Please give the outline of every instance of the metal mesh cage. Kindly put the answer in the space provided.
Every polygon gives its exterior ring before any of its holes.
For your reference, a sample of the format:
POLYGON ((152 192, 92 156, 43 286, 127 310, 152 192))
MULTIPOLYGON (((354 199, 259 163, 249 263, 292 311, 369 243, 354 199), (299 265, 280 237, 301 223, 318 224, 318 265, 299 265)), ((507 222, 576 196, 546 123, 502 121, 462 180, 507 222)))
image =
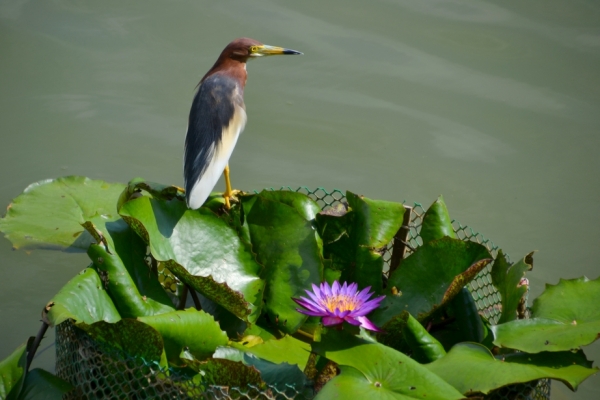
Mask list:
MULTIPOLYGON (((162 371, 158 365, 148 363, 139 358, 125 357, 92 340, 87 334, 73 326, 69 320, 56 327, 56 375, 72 383, 75 389, 66 395, 63 399, 248 399, 273 399, 284 400, 291 399, 302 400, 311 398, 303 388, 269 386, 264 390, 252 386, 241 388, 218 386, 206 386, 174 371, 162 371)), ((487 265, 468 286, 476 302, 478 310, 492 323, 496 323, 500 315, 500 295, 492 284, 490 273, 492 267, 487 265)), ((499 389, 487 395, 486 399, 510 399, 541 400, 550 399, 550 380, 540 380, 517 385, 513 385, 499 389)), ((339 190, 328 191, 322 188, 311 190, 305 187, 297 188, 283 187, 279 190, 288 190, 303 193, 314 199, 323 211, 344 203, 345 195, 339 190)), ((408 207, 411 211, 404 251, 404 257, 422 244, 420 233, 423 216, 425 212, 421 204, 415 203, 413 207, 408 207)), ((486 247, 495 258, 499 247, 467 226, 463 226, 454 220, 453 228, 461 240, 478 242, 486 247)), ((392 258, 392 251, 395 243, 391 242, 385 250, 383 256, 388 271, 392 258)))

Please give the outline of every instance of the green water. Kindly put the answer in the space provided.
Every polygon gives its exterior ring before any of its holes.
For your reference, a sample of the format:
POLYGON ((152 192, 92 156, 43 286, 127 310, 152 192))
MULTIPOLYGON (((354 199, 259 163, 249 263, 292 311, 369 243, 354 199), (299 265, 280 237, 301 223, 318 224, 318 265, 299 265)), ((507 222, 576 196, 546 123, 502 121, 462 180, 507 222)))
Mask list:
MULTIPOLYGON (((591 0, 517 1, 496 2, 449 0, 305 1, 301 2, 239 1, 1 1, 0 8, 0 207, 4 207, 31 182, 63 175, 85 175, 91 178, 125 182, 136 176, 163 183, 182 184, 182 150, 187 115, 195 86, 229 40, 243 36, 305 52, 305 56, 265 58, 251 62, 245 95, 249 121, 230 162, 234 187, 247 190, 286 185, 348 189, 375 198, 429 204, 442 193, 453 217, 490 237, 516 259, 536 249, 531 299, 560 277, 600 276, 600 43, 600 3, 591 0)), ((12 251, 9 241, 0 238, 0 360, 37 331, 42 307, 68 279, 87 265, 86 256, 46 251, 12 251)), ((600 378, 596 375, 573 394, 560 383, 553 384, 553 399, 600 399, 600 378)), ((53 347, 36 359, 37 365, 52 369, 53 347)), ((600 344, 588 348, 589 359, 600 359, 600 344)), ((52 332, 42 347, 53 340, 52 332)))

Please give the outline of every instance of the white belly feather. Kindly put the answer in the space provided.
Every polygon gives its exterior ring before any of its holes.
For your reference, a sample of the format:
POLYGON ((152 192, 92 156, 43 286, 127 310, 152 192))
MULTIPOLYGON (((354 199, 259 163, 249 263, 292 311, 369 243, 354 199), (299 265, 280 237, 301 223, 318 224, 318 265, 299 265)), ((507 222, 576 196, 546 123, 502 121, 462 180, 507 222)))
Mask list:
POLYGON ((222 141, 218 146, 210 151, 213 155, 209 164, 203 175, 202 174, 193 186, 189 200, 188 206, 192 209, 197 209, 206 201, 223 172, 233 151, 239 136, 243 130, 246 123, 247 118, 245 110, 236 104, 234 114, 227 128, 223 128, 222 141))

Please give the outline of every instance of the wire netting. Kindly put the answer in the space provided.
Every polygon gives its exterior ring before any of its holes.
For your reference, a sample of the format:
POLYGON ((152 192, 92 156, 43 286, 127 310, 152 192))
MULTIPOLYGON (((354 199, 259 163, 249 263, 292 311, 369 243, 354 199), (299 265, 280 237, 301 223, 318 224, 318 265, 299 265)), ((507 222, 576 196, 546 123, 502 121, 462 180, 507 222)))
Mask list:
MULTIPOLYGON (((64 396, 64 400, 71 399, 249 399, 308 400, 314 396, 306 394, 308 388, 278 387, 271 386, 261 389, 251 386, 240 388, 220 386, 208 386, 199 381, 180 374, 174 370, 162 370, 158 365, 147 362, 140 358, 126 357, 93 340, 84 332, 73 325, 69 320, 57 326, 56 337, 56 375, 72 383, 75 389, 64 396)), ((496 323, 501 313, 500 295, 493 285, 490 274, 491 266, 487 265, 468 286, 480 312, 492 323, 496 323)), ((507 399, 545 400, 550 398, 550 380, 541 380, 505 387, 492 392, 485 399, 502 400, 507 399)), ((322 188, 311 189, 304 187, 294 189, 282 186, 279 190, 288 190, 303 193, 315 200, 322 210, 343 206, 345 201, 345 195, 339 190, 328 191, 322 188)), ((420 231, 425 211, 421 204, 415 203, 411 208, 410 221, 404 249, 404 258, 421 245, 420 231)), ((486 247, 495 258, 499 247, 470 228, 453 221, 454 230, 461 240, 478 242, 486 247)), ((383 257, 388 271, 392 256, 394 241, 383 250, 383 257)), ((169 285, 176 285, 176 279, 166 270, 163 274, 174 279, 169 285)))

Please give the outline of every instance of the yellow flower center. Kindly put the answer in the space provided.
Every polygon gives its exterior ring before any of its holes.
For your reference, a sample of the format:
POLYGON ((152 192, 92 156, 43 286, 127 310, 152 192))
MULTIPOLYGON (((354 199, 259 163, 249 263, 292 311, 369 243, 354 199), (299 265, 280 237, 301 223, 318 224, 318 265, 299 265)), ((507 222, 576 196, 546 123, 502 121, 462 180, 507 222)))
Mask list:
POLYGON ((335 295, 337 296, 326 297, 324 300, 324 305, 329 311, 333 312, 337 309, 342 312, 347 311, 353 311, 359 306, 359 302, 357 300, 355 296, 341 295, 335 295))

